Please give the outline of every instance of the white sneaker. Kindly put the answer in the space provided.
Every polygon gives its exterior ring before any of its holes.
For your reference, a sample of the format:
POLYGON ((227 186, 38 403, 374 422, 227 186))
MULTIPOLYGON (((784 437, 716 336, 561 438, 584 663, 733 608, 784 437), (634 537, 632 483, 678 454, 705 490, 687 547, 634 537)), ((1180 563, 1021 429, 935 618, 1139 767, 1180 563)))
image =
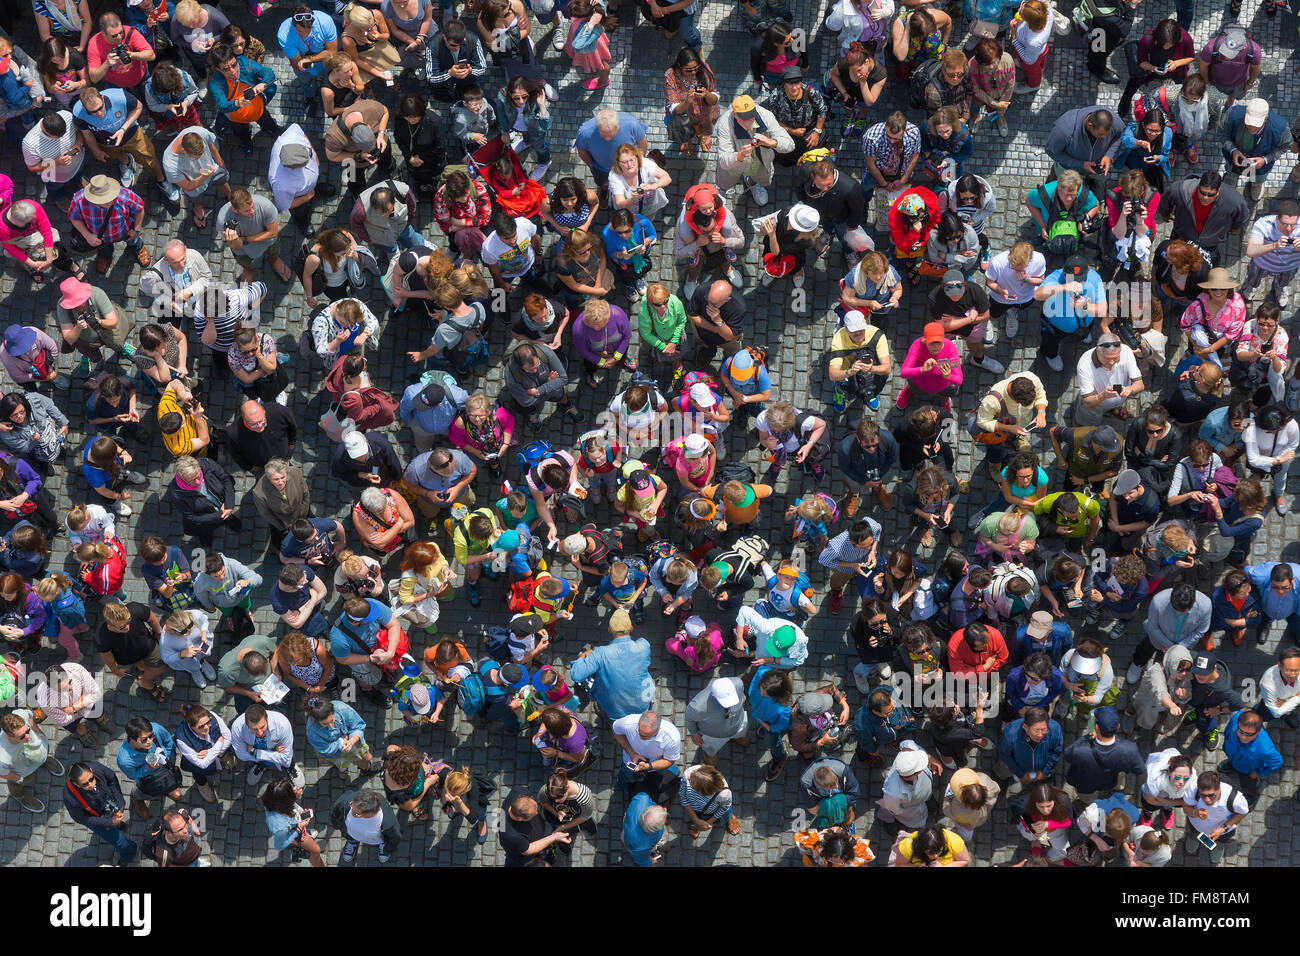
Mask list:
POLYGON ((181 195, 180 189, 175 184, 168 182, 160 182, 158 186, 170 203, 180 203, 181 195))
POLYGON ((216 680, 217 675, 215 669, 212 664, 206 657, 200 660, 200 671, 204 678, 210 682, 216 680))
POLYGON ((1135 684, 1141 676, 1142 668, 1136 664, 1131 664, 1126 673, 1126 684, 1135 684))
POLYGON ((135 164, 133 159, 128 156, 125 162, 119 163, 119 181, 124 188, 129 188, 133 185, 135 176, 135 164))
POLYGON ((267 768, 267 765, 259 762, 252 765, 247 772, 246 780, 249 786, 257 786, 260 782, 267 768))
POLYGON ((1061 372, 1064 367, 1062 359, 1059 356, 1051 358, 1047 358, 1046 361, 1047 366, 1053 371, 1057 372, 1061 372))
POLYGON ((552 33, 552 45, 554 50, 559 51, 563 51, 567 42, 568 30, 568 25, 565 17, 557 10, 554 17, 554 25, 552 33))
POLYGON ((1002 374, 1005 370, 1005 365, 985 354, 981 359, 976 361, 975 364, 987 371, 996 374, 1002 374))
POLYGON ((730 284, 737 288, 743 287, 744 283, 744 276, 733 266, 728 269, 727 275, 727 279, 730 284))
POLYGON ((768 192, 766 188, 760 185, 755 184, 747 188, 748 192, 755 203, 759 206, 764 206, 768 204, 769 198, 768 192))
POLYGON ((1289 306, 1290 300, 1290 296, 1286 289, 1276 289, 1276 300, 1278 305, 1281 309, 1285 309, 1289 306))
POLYGON ((146 477, 139 472, 127 470, 123 475, 124 480, 129 483, 142 484, 147 481, 146 477))
POLYGON ((200 675, 195 675, 191 675, 194 684, 198 690, 203 690, 209 686, 209 682, 205 678, 200 675))
POLYGON ((991 320, 985 322, 985 329, 983 335, 983 343, 986 345, 992 345, 996 343, 997 339, 997 327, 991 320))
POLYGON ((117 515, 121 517, 128 517, 132 515, 133 511, 129 505, 124 501, 119 500, 116 504, 114 509, 117 515))
POLYGON ((1019 328, 1018 309, 1012 308, 1007 311, 1004 315, 1005 334, 1009 338, 1013 338, 1017 335, 1019 328))
POLYGON ((554 102, 559 99, 558 94, 553 86, 548 82, 544 82, 544 94, 549 101, 554 102))
POLYGON ((287 406, 287 389, 278 394, 275 398, 275 403, 283 406, 287 406))
POLYGON ((775 277, 764 268, 761 275, 760 280, 762 287, 769 287, 775 281, 775 277))
POLYGON ((550 160, 534 168, 528 177, 540 182, 546 175, 551 165, 550 160))

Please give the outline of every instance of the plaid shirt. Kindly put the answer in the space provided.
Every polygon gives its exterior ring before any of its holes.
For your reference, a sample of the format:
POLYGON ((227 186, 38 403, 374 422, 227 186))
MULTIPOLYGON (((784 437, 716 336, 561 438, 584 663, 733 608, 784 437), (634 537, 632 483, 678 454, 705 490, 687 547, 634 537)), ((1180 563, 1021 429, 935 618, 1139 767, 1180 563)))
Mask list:
POLYGON ((123 241, 134 225, 135 218, 144 210, 142 198, 130 189, 123 188, 110 207, 98 206, 85 199, 85 190, 79 190, 74 196, 68 212, 69 220, 81 220, 90 234, 101 237, 105 242, 123 241))
POLYGON ((897 174, 907 167, 913 156, 919 153, 921 148, 920 128, 909 122, 906 126, 899 160, 896 167, 891 161, 894 149, 888 139, 885 123, 881 122, 867 130, 863 137, 864 152, 874 159, 882 174, 897 174))

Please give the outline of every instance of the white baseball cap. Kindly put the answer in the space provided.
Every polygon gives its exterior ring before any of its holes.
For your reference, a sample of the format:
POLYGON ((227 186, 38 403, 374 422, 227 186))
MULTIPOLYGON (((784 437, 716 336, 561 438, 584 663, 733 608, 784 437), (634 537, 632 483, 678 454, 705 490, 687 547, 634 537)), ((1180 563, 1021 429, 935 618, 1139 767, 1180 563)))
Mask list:
POLYGON ((709 386, 702 382, 698 382, 690 387, 689 392, 689 397, 691 401, 700 406, 707 408, 713 407, 716 403, 713 393, 709 386))
POLYGON ((711 694, 721 707, 729 709, 738 705, 740 701, 739 695, 733 682, 730 678, 720 678, 713 679, 710 686, 711 694))
POLYGON ((844 320, 844 328, 851 333, 861 332, 866 330, 869 324, 864 314, 861 311, 853 310, 846 313, 844 320))
POLYGON ((354 430, 347 433, 343 439, 343 445, 349 456, 354 460, 364 458, 369 452, 369 447, 368 442, 362 433, 354 430))

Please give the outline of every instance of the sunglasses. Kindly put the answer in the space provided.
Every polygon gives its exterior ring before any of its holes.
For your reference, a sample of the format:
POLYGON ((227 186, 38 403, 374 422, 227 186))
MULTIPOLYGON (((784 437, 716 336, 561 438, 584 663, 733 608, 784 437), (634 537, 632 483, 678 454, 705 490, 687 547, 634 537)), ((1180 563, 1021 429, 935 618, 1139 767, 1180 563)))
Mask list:
POLYGON ((1102 342, 1098 344, 1098 348, 1109 350, 1117 350, 1121 348, 1121 342, 1102 342))
POLYGON ((310 23, 314 22, 314 15, 311 13, 297 13, 292 16, 293 23, 310 23))

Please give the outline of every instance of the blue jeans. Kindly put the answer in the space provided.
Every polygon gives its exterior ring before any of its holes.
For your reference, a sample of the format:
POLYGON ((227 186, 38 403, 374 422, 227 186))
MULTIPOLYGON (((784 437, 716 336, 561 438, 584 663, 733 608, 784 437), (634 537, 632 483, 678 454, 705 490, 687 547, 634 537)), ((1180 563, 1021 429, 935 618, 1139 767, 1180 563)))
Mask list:
POLYGON ((400 249, 407 249, 419 246, 427 246, 428 242, 422 234, 416 230, 413 225, 409 224, 397 238, 397 243, 390 248, 389 252, 390 258, 399 254, 400 249))
POLYGON ((539 131, 535 133, 529 132, 524 133, 522 148, 517 152, 521 154, 530 148, 534 153, 535 161, 538 166, 548 163, 551 158, 551 152, 546 134, 539 131))
POLYGON ((125 832, 114 827, 102 828, 92 827, 91 830, 94 835, 103 841, 113 846, 120 853, 120 862, 126 862, 135 856, 138 850, 137 844, 130 839, 125 832))
POLYGON ((696 26, 694 14, 684 14, 679 24, 678 34, 680 39, 685 45, 697 50, 702 47, 702 37, 696 26))
POLYGON ((138 234, 134 239, 111 241, 105 239, 96 250, 96 258, 98 262, 111 263, 114 257, 114 251, 118 242, 123 242, 128 251, 135 252, 143 247, 143 238, 138 234))
POLYGON ((768 731, 768 741, 770 754, 773 762, 780 762, 786 760, 788 755, 783 742, 783 735, 773 731, 768 731))

